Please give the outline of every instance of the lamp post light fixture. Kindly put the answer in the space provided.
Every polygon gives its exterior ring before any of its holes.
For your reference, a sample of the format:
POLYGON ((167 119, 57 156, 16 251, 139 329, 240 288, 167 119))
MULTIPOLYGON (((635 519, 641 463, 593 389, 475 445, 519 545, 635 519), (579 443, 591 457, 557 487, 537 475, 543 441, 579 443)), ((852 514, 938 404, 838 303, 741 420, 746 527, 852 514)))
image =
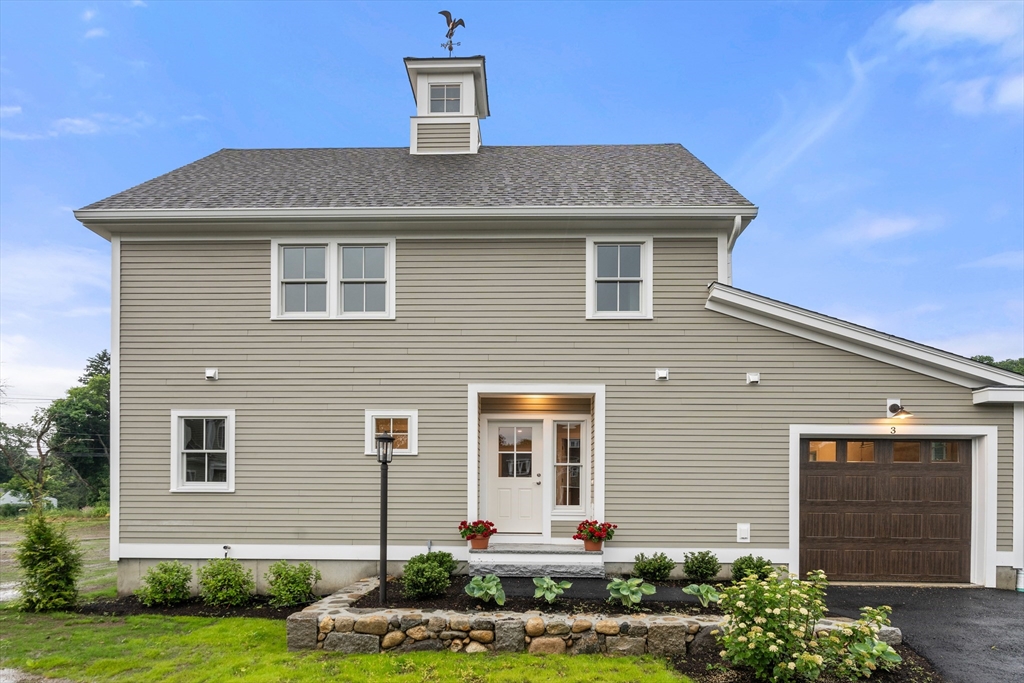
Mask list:
POLYGON ((376 436, 377 460, 381 467, 380 534, 380 553, 379 584, 380 606, 386 605, 387 597, 387 499, 388 485, 387 481, 388 467, 393 457, 393 447, 394 437, 386 431, 376 436))

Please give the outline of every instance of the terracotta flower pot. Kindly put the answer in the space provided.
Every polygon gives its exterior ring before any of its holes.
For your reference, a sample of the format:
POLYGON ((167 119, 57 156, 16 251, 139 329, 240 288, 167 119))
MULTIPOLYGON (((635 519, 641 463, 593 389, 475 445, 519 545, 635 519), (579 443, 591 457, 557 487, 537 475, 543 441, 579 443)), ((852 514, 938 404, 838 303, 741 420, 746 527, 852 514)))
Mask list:
POLYGON ((584 539, 584 545, 585 551, 601 551, 602 547, 602 541, 593 541, 584 539))
POLYGON ((469 539, 470 544, 472 549, 488 549, 489 537, 475 537, 469 539))

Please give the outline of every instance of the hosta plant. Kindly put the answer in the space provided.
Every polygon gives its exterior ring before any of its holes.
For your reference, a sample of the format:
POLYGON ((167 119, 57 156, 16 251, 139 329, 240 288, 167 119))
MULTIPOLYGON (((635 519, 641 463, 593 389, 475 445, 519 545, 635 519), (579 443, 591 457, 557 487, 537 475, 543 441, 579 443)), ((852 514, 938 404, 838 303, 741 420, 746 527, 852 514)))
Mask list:
POLYGON ((711 602, 717 603, 720 599, 720 595, 713 586, 706 584, 692 584, 682 589, 685 594, 693 595, 697 597, 702 607, 707 608, 711 602))
POLYGON ((606 587, 610 594, 609 601, 619 600, 624 607, 631 608, 640 603, 644 595, 651 595, 656 592, 656 588, 651 584, 644 582, 642 578, 625 578, 612 580, 606 587))
POLYGON ((488 602, 492 600, 499 605, 504 605, 506 596, 499 578, 495 575, 491 574, 484 577, 474 576, 465 589, 467 594, 484 602, 488 602))
POLYGON ((534 598, 543 598, 551 605, 555 600, 564 593, 564 590, 572 587, 572 583, 564 580, 556 582, 549 577, 534 577, 533 581, 536 587, 534 598))

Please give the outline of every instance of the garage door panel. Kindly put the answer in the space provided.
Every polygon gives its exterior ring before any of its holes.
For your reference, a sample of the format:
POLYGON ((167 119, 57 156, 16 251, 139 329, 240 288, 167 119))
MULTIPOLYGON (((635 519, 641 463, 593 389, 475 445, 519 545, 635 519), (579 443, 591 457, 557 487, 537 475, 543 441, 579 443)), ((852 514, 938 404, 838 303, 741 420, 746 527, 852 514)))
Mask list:
POLYGON ((847 460, 849 441, 836 437, 833 457, 810 459, 809 449, 801 445, 800 559, 803 571, 822 569, 834 580, 967 582, 970 574, 971 494, 971 450, 969 441, 943 442, 924 439, 903 442, 875 439, 871 444, 871 458, 865 457, 865 442, 855 442, 852 459, 847 460))

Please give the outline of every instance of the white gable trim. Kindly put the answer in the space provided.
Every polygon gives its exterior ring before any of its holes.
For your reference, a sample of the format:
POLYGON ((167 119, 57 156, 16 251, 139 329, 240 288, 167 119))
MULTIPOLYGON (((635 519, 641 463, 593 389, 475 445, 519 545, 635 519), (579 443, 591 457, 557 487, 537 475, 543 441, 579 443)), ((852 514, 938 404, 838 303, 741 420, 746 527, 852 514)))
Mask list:
POLYGON ((974 388, 987 384, 1002 384, 1019 385, 1023 382, 1018 374, 991 367, 939 350, 870 329, 733 288, 716 282, 710 285, 707 309, 893 365, 965 387, 974 388))
POLYGON ((973 404, 998 403, 1024 403, 1024 387, 987 387, 982 389, 978 389, 973 392, 973 404))

